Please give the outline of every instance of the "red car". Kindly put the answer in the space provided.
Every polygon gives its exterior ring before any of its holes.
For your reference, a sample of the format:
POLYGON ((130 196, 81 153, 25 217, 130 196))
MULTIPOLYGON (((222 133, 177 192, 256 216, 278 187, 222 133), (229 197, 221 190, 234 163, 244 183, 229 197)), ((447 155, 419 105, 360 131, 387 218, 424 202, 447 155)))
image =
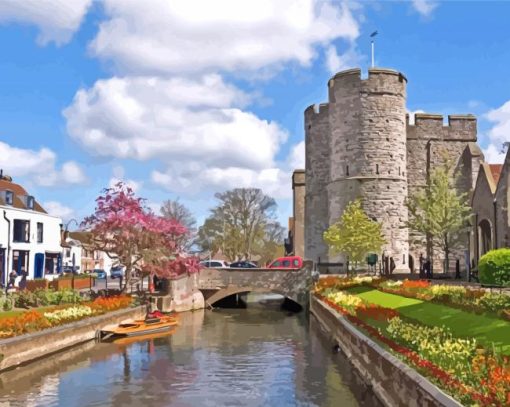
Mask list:
POLYGON ((303 259, 299 256, 289 256, 285 257, 281 257, 274 260, 267 268, 279 268, 298 269, 302 268, 303 264, 303 259))

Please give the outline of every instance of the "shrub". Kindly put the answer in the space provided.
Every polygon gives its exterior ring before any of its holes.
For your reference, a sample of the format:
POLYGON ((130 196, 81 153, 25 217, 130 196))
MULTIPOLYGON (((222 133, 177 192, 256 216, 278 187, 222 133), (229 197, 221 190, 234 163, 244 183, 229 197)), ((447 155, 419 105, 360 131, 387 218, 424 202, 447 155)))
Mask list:
POLYGON ((510 249, 508 248, 499 249, 490 251, 481 257, 479 263, 479 276, 481 284, 510 287, 510 249))

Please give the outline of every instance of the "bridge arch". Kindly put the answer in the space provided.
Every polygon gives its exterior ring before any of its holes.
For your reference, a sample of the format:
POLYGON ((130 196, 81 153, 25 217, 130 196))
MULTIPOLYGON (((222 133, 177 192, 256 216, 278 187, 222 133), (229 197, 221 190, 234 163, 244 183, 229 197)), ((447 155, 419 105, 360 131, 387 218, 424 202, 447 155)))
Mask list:
POLYGON ((223 299, 233 295, 245 293, 271 293, 280 295, 298 305, 303 309, 305 304, 303 304, 296 298, 292 295, 281 290, 277 289, 269 289, 261 287, 243 287, 231 286, 224 288, 220 289, 209 296, 205 300, 208 305, 213 306, 217 302, 223 299))

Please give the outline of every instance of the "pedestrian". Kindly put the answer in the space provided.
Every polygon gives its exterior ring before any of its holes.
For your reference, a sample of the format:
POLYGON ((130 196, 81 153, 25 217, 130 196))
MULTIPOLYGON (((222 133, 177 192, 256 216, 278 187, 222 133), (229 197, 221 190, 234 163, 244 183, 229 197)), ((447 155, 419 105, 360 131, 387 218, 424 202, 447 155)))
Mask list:
POLYGON ((15 270, 12 270, 9 275, 9 281, 6 288, 6 292, 10 287, 14 288, 15 286, 15 281, 17 277, 17 274, 15 270))
POLYGON ((19 283, 19 288, 20 290, 24 290, 26 288, 27 280, 28 273, 26 271, 24 267, 22 267, 21 270, 21 279, 19 283))

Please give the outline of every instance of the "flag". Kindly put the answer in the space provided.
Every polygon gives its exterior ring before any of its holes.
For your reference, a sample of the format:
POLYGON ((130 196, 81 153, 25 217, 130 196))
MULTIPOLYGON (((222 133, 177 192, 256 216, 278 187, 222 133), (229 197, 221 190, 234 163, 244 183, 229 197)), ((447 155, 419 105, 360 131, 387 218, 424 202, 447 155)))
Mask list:
POLYGON ((371 38, 375 37, 378 33, 379 32, 375 31, 370 35, 371 38))

